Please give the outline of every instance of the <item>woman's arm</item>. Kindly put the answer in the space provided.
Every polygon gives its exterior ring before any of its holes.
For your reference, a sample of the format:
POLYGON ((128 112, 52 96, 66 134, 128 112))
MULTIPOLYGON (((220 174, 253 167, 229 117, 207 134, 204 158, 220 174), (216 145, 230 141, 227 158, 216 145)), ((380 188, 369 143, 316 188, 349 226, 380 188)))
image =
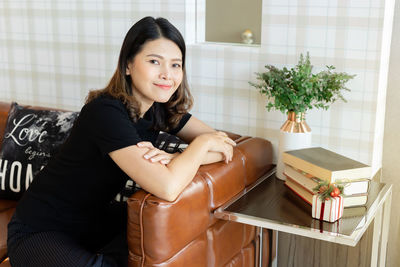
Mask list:
MULTIPOLYGON (((205 133, 213 133, 217 131, 215 130, 200 120, 193 116, 191 116, 191 117, 184 127, 177 133, 177 136, 184 141, 189 144, 198 136, 205 133)), ((203 165, 221 161, 225 159, 222 153, 216 152, 208 152, 204 158, 201 164, 203 165)))
POLYGON ((126 147, 109 153, 110 156, 117 165, 131 178, 136 182, 145 190, 159 197, 168 201, 173 201, 192 180, 202 162, 209 152, 213 152, 222 153, 227 162, 232 159, 232 153, 235 143, 223 133, 219 132, 215 132, 208 134, 203 134, 195 138, 189 145, 183 153, 172 159, 167 166, 159 162, 154 163, 144 158, 144 155, 149 149, 145 147, 133 146, 126 147))
MULTIPOLYGON (((202 134, 209 133, 213 133, 217 132, 215 130, 193 116, 192 116, 183 128, 178 132, 177 136, 181 139, 187 143, 191 143, 196 137, 202 134)), ((160 162, 164 164, 168 164, 172 158, 176 157, 180 153, 170 154, 156 148, 149 142, 142 142, 137 144, 139 145, 137 146, 146 147, 149 149, 147 153, 145 153, 144 157, 149 160, 153 162, 160 162)), ((223 154, 218 152, 213 152, 209 151, 204 158, 201 164, 202 165, 208 164, 221 161, 225 159, 223 154)))

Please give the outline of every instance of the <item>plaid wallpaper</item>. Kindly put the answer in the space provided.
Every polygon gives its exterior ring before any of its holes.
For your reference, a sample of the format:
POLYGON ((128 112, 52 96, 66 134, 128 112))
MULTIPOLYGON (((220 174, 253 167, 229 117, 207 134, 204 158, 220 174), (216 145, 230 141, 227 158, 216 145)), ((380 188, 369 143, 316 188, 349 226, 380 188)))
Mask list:
MULTIPOLYGON (((328 111, 318 110, 310 110, 305 117, 313 132, 313 145, 327 148, 369 164, 373 164, 374 142, 377 110, 378 89, 384 10, 384 1, 377 0, 367 1, 355 1, 341 0, 335 1, 313 0, 263 0, 262 43, 261 47, 230 46, 214 44, 195 44, 190 46, 189 65, 191 86, 196 99, 194 113, 214 127, 254 136, 259 136, 271 140, 276 148, 280 127, 287 117, 279 112, 267 112, 265 99, 253 87, 249 86, 248 81, 255 81, 255 72, 263 71, 265 64, 273 64, 279 67, 286 66, 290 67, 297 63, 300 53, 310 52, 315 71, 322 70, 327 65, 334 65, 338 71, 344 71, 358 76, 347 84, 352 92, 344 94, 348 103, 336 102, 328 111)), ((380 166, 380 161, 374 164, 380 166)))
POLYGON ((166 17, 182 31, 188 41, 188 62, 187 66, 189 81, 195 100, 193 114, 214 127, 246 135, 259 136, 271 140, 276 147, 280 127, 286 118, 280 112, 265 112, 265 99, 247 83, 255 80, 255 72, 262 71, 265 64, 274 64, 278 66, 292 66, 297 62, 299 54, 309 52, 316 71, 320 70, 326 65, 335 65, 338 71, 345 71, 358 76, 348 84, 352 91, 346 94, 349 103, 335 103, 328 111, 314 110, 307 113, 307 120, 313 132, 313 145, 320 145, 369 164, 372 160, 377 109, 378 87, 384 8, 384 0, 351 1, 347 0, 263 0, 261 46, 250 46, 211 44, 199 44, 192 41, 196 38, 194 31, 202 26, 194 24, 196 2, 192 0, 119 0, 115 1, 75 0, 1 0, 0 5, 0 100, 44 105, 79 110, 89 90, 104 87, 116 67, 120 46, 126 32, 135 21, 147 15, 166 17))

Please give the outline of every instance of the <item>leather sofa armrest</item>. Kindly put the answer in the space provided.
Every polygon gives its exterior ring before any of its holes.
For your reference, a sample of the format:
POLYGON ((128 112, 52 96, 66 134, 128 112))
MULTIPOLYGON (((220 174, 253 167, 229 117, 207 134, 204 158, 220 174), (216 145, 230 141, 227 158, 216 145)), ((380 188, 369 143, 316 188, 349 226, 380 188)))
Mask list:
MULTIPOLYGON (((200 237, 215 220, 212 214, 213 210, 224 204, 248 185, 267 172, 272 168, 272 147, 270 142, 263 139, 237 136, 236 141, 238 145, 234 149, 233 161, 228 164, 221 162, 201 166, 192 182, 187 186, 174 202, 167 202, 141 190, 132 195, 128 200, 128 243, 130 254, 129 259, 132 266, 146 258, 146 262, 156 264, 168 260, 183 249, 188 250, 192 243, 200 237)), ((204 242, 200 242, 195 246, 204 246, 204 242)))

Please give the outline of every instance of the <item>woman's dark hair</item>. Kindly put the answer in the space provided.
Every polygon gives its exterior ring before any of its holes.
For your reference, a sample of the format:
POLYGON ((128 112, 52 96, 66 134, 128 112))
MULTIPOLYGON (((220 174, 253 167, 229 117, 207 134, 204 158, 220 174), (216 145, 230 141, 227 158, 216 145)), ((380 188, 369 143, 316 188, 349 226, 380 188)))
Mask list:
POLYGON ((126 69, 128 65, 141 50, 143 46, 146 42, 161 38, 165 38, 175 43, 179 48, 182 54, 182 62, 183 78, 181 83, 168 102, 161 104, 162 110, 156 109, 161 114, 156 114, 153 125, 154 129, 166 131, 176 127, 182 117, 191 107, 193 103, 193 99, 190 93, 187 80, 185 66, 185 57, 186 49, 184 40, 178 29, 171 24, 167 19, 161 18, 145 17, 133 25, 129 30, 126 35, 121 48, 117 69, 107 85, 104 89, 90 91, 86 99, 86 104, 99 96, 108 95, 122 101, 128 110, 131 118, 135 122, 139 119, 140 113, 140 103, 133 97, 132 90, 131 79, 129 75, 126 75, 126 69))

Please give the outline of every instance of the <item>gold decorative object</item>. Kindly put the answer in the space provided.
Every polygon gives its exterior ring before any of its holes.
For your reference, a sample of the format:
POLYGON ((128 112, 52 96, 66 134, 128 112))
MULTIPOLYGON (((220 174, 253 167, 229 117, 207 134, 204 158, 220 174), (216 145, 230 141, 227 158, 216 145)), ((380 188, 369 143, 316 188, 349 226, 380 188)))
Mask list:
POLYGON ((310 128, 307 124, 305 120, 305 113, 300 113, 296 114, 295 112, 291 111, 288 112, 288 117, 284 124, 281 126, 280 130, 284 132, 297 133, 305 133, 312 132, 310 128))
POLYGON ((242 42, 246 44, 252 44, 254 42, 253 38, 253 34, 251 30, 247 29, 243 32, 242 32, 241 36, 242 38, 242 42))
POLYGON ((312 139, 311 130, 305 121, 305 113, 296 113, 292 111, 289 111, 287 120, 282 126, 279 133, 278 148, 277 169, 276 173, 276 177, 282 180, 286 180, 286 176, 283 174, 284 168, 284 163, 282 157, 282 152, 287 151, 311 147, 311 143, 312 139))

